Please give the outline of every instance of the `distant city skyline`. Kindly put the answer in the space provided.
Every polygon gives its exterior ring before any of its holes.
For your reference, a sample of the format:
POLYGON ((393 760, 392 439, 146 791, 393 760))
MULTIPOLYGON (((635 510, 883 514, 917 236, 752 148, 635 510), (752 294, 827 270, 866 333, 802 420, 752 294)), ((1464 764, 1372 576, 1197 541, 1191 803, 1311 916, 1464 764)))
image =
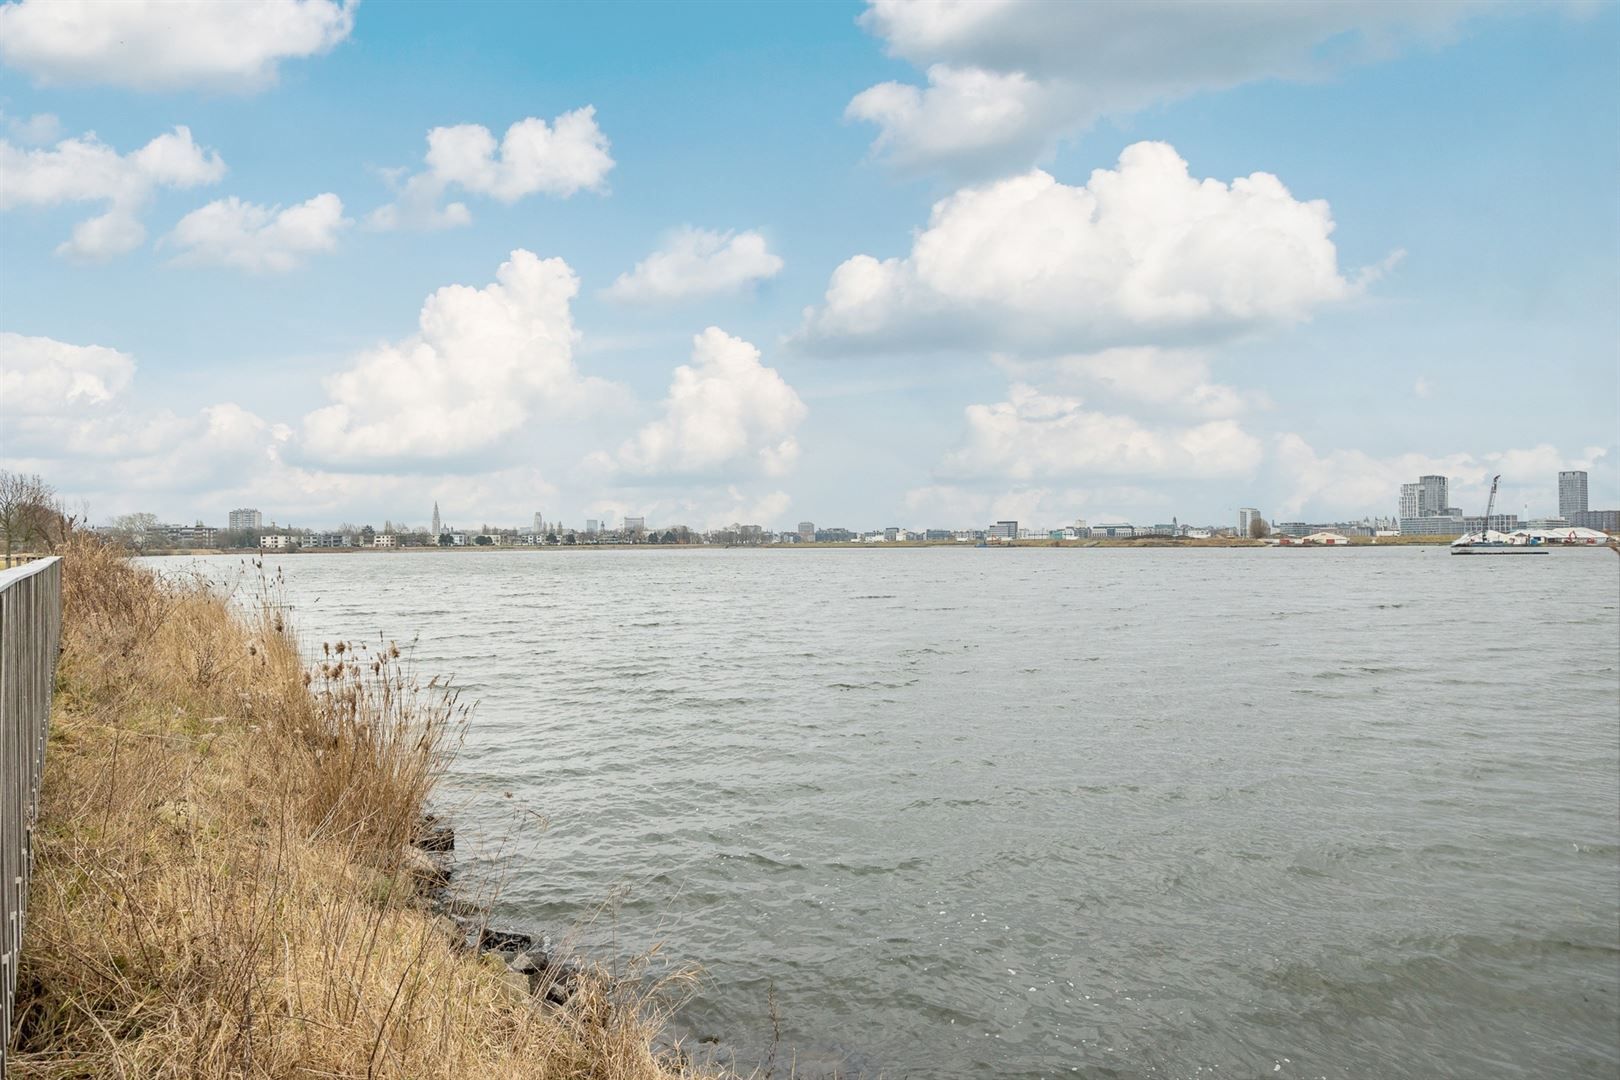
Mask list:
MULTIPOLYGON (((1430 474, 1399 486, 1395 514, 1371 513, 1330 518, 1287 518, 1248 506, 1238 507, 1235 532, 1246 536, 1257 518, 1271 526, 1322 526, 1364 523, 1415 532, 1442 534, 1453 526, 1460 531, 1481 520, 1482 508, 1470 510, 1449 505, 1449 476, 1430 474)), ((745 524, 776 532, 809 535, 818 531, 814 521, 800 520, 796 526, 771 521, 755 522, 732 521, 721 525, 694 526, 686 520, 650 521, 644 516, 627 516, 616 530, 609 519, 583 518, 583 524, 562 519, 549 521, 537 510, 526 523, 504 523, 475 511, 470 514, 478 527, 442 518, 439 503, 433 502, 429 525, 415 526, 408 514, 384 518, 384 531, 475 534, 484 531, 538 534, 554 531, 573 531, 588 535, 608 531, 641 531, 683 527, 705 531, 745 524)), ((1588 511, 1586 472, 1565 469, 1556 476, 1558 513, 1531 514, 1527 505, 1520 512, 1501 502, 1491 516, 1491 528, 1513 528, 1520 522, 1566 522, 1612 531, 1620 528, 1614 508, 1588 511)), ((830 527, 856 533, 904 528, 925 531, 958 531, 1020 525, 1018 519, 999 519, 994 522, 934 521, 928 524, 908 519, 904 526, 880 526, 845 518, 830 527)), ((229 511, 227 529, 298 529, 314 531, 361 527, 360 520, 351 515, 342 521, 300 525, 289 520, 277 525, 273 515, 267 528, 260 510, 239 508, 229 511)), ((1133 520, 1116 515, 1088 521, 1083 515, 1060 520, 1024 520, 1022 524, 1040 530, 1080 523, 1085 525, 1113 523, 1162 526, 1160 518, 1133 520)), ((1182 524, 1202 529, 1224 529, 1228 525, 1215 520, 1182 524)), ((206 515, 183 519, 204 527, 206 515)), ((1180 521, 1180 515, 1169 515, 1172 523, 1180 521)))
POLYGON ((281 521, 420 520, 435 499, 450 518, 685 521, 696 529, 729 523, 1091 521, 1234 523, 1243 505, 1292 522, 1392 515, 1400 484, 1446 475, 1449 505, 1478 515, 1498 473, 1502 507, 1535 517, 1558 512, 1546 477, 1586 471, 1592 507, 1620 505, 1620 390, 1614 330, 1620 286, 1620 101, 1614 91, 1620 5, 1198 5, 1098 4, 442 5, 233 2, 199 7, 174 34, 162 5, 0 5, 0 225, 0 467, 41 474, 92 521, 143 510, 177 522, 253 505, 281 521))

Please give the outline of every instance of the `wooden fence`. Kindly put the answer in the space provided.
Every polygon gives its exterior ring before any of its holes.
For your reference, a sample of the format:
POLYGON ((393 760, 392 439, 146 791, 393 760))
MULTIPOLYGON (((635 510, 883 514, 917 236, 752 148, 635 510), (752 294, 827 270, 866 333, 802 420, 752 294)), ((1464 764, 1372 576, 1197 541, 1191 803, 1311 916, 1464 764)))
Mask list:
POLYGON ((13 1001, 25 923, 34 826, 60 638, 62 610, 62 559, 52 556, 0 573, 0 953, 0 1080, 6 1071, 7 1046, 13 1031, 13 1001))

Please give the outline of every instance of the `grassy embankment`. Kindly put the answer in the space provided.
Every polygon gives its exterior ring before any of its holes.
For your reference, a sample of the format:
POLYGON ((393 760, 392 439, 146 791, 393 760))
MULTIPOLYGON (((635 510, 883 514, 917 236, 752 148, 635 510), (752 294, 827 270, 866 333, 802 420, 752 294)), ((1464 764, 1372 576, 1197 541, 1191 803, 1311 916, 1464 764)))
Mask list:
POLYGON ((169 585, 102 546, 79 539, 66 551, 64 636, 18 1002, 11 1077, 552 1077, 653 1080, 694 1074, 653 1052, 674 987, 647 990, 587 973, 564 1008, 533 997, 495 959, 466 952, 455 927, 421 899, 406 853, 462 718, 451 694, 412 682, 393 651, 343 649, 310 673, 275 607, 247 617, 206 587, 169 585))

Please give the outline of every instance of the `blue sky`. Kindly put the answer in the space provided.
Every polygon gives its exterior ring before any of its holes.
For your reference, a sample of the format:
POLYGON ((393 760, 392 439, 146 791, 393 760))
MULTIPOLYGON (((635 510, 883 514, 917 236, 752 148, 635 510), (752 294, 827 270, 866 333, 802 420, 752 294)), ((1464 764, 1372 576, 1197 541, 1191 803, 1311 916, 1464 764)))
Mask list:
POLYGON ((214 522, 238 504, 299 524, 425 520, 434 500, 466 524, 644 514, 657 523, 959 527, 1011 515, 1042 525, 1087 519, 1227 521, 1241 504, 1287 519, 1393 514, 1398 482, 1440 470, 1470 510, 1499 471, 1512 509, 1553 513, 1558 468, 1589 467, 1594 506, 1620 506, 1620 203, 1620 14, 1615 5, 972 5, 433 5, 271 0, 224 5, 23 3, 0 5, 0 461, 43 474, 96 520, 132 510, 214 522))

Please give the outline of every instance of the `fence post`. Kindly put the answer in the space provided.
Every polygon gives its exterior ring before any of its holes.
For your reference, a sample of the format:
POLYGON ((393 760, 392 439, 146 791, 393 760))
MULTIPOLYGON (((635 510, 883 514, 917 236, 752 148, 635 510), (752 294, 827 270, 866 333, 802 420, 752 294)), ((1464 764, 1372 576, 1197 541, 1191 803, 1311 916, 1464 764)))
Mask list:
POLYGON ((0 1080, 4 1078, 14 1021, 13 1007, 21 946, 26 925, 26 908, 38 799, 60 639, 62 608, 62 558, 51 556, 0 573, 0 1021, 0 1080))

